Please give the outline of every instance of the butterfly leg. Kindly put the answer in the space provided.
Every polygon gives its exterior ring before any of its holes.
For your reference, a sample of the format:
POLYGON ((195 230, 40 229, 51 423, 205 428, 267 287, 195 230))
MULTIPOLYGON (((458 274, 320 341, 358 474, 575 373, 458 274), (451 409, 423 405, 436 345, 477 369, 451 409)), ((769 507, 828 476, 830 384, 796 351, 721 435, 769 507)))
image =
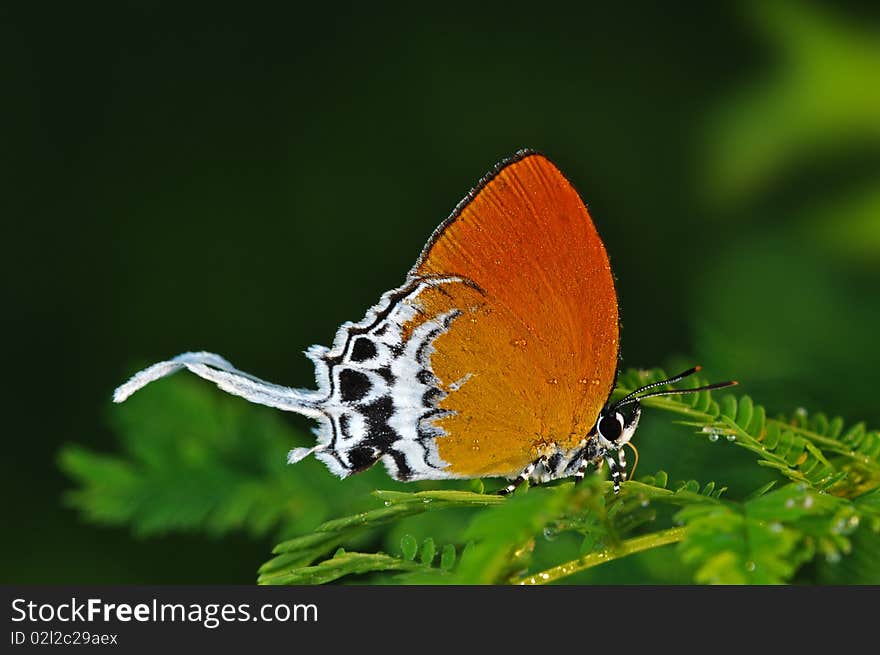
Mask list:
POLYGON ((613 485, 613 490, 614 494, 619 494, 620 490, 621 477, 621 469, 617 461, 613 457, 605 455, 605 461, 608 465, 613 485))
POLYGON ((626 466, 627 468, 625 450, 622 446, 618 450, 618 462, 620 470, 620 477, 623 482, 627 479, 627 473, 626 466))
MULTIPOLYGON (((613 485, 613 490, 615 494, 619 494, 621 481, 626 479, 625 462, 625 456, 623 459, 623 463, 619 464, 612 456, 605 455, 603 460, 599 454, 599 458, 596 464, 597 471, 600 470, 603 462, 607 463, 610 471, 613 485)), ((592 461, 584 459, 575 474, 575 484, 580 483, 583 479, 587 468, 592 461)))
POLYGON ((577 468, 574 475, 576 485, 583 481, 587 469, 591 464, 595 464, 597 472, 601 467, 604 450, 600 451, 595 439, 591 439, 587 443, 585 447, 573 458, 573 462, 578 462, 577 468))
POLYGON ((532 475, 538 466, 542 466, 546 468, 547 464, 547 457, 542 455, 542 456, 525 467, 516 479, 499 491, 499 495, 508 495, 512 493, 525 481, 531 478, 532 475))

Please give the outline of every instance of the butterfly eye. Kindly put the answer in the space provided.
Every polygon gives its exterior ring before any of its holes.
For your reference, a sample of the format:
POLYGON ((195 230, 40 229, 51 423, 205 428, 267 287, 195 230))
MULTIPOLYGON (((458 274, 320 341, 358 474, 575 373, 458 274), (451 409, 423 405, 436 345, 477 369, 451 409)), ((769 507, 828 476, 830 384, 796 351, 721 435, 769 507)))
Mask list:
POLYGON ((614 415, 603 415, 600 419, 597 426, 598 431, 602 437, 609 441, 615 441, 622 435, 622 420, 619 419, 620 414, 618 413, 614 415))

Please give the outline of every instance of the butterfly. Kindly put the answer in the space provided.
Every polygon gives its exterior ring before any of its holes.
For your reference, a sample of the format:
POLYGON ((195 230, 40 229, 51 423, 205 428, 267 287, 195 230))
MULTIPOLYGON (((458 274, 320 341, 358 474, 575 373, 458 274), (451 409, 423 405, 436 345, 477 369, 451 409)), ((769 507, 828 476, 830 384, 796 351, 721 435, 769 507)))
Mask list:
POLYGON ((581 481, 589 467, 607 463, 616 494, 626 476, 625 448, 638 428, 643 398, 731 386, 732 381, 688 389, 663 389, 697 371, 698 367, 646 386, 611 403, 618 371, 619 335, 618 301, 608 254, 581 197, 570 182, 544 154, 523 150, 497 164, 435 230, 402 285, 383 294, 360 321, 342 324, 331 347, 312 346, 304 353, 315 364, 316 390, 284 387, 239 370, 221 356, 207 352, 188 352, 143 370, 115 390, 114 401, 119 403, 147 384, 184 368, 249 401, 304 415, 317 421, 315 446, 291 450, 287 458, 291 464, 313 454, 340 478, 362 471, 381 461, 395 480, 501 477, 511 481, 501 492, 510 493, 525 479, 537 484, 569 476, 581 481))

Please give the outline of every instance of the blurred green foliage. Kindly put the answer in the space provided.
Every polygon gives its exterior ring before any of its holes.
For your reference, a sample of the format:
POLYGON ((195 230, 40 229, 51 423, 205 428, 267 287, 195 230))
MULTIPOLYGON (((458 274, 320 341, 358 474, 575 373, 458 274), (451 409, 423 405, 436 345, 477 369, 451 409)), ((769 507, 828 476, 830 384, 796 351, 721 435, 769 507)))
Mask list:
POLYGON ((736 235, 713 243, 712 264, 691 289, 697 317, 692 326, 697 352, 710 367, 744 371, 750 391, 778 409, 832 404, 874 421, 879 420, 872 386, 878 358, 875 335, 880 324, 880 303, 877 296, 880 231, 880 88, 870 81, 880 76, 880 22, 834 7, 783 1, 746 4, 744 13, 771 55, 771 65, 729 93, 702 125, 703 200, 718 220, 735 226, 736 235))
POLYGON ((707 191, 715 202, 735 202, 764 191, 805 157, 815 158, 845 155, 847 149, 862 148, 866 142, 880 147, 880 88, 870 82, 880 72, 880 40, 875 30, 834 11, 790 1, 750 3, 751 19, 766 39, 776 61, 773 70, 753 79, 729 99, 711 124, 705 141, 714 164, 708 171, 707 191))
POLYGON ((139 397, 113 414, 113 425, 120 438, 120 455, 97 455, 75 445, 61 450, 60 465, 80 486, 66 495, 66 501, 95 523, 130 526, 139 537, 178 531, 198 531, 215 537, 233 530, 243 530, 253 537, 284 537, 307 529, 337 513, 356 510, 364 495, 384 478, 378 471, 355 477, 341 486, 327 476, 324 466, 311 458, 291 476, 285 457, 292 444, 306 445, 308 438, 290 430, 275 412, 254 412, 244 403, 230 402, 190 379, 139 397))
MULTIPOLYGON (((304 387, 313 371, 299 351, 327 338, 400 280, 433 228, 492 162, 526 145, 552 156, 583 193, 611 255, 621 303, 623 355, 628 366, 702 364, 714 379, 736 378, 767 410, 827 438, 832 424, 808 426, 821 411, 878 426, 876 333, 880 320, 880 147, 878 143, 880 14, 875 3, 771 2, 717 6, 587 3, 535 13, 533 5, 406 8, 293 6, 276 14, 216 2, 210 12, 174 5, 58 5, 50 22, 37 5, 8 6, 0 23, 0 50, 6 88, 3 166, 6 255, 2 280, 8 343, 9 450, 0 462, 15 538, 4 540, 4 582, 249 582, 274 544, 310 534, 325 521, 376 510, 374 491, 472 490, 468 484, 396 484, 379 469, 340 482, 315 463, 284 464, 289 447, 310 444, 306 422, 247 405, 188 379, 155 385, 120 408, 109 406, 110 391, 142 361, 155 361, 186 349, 209 348, 268 379, 304 387)), ((756 454, 737 441, 696 439, 656 407, 645 414, 637 440, 641 471, 667 471, 641 480, 656 490, 695 478, 728 490, 719 498, 685 507, 652 499, 644 509, 627 491, 611 505, 639 504, 607 522, 602 487, 535 489, 499 508, 446 506, 321 543, 287 569, 344 565, 377 568, 377 552, 392 571, 346 581, 447 579, 483 568, 502 578, 549 570, 662 531, 697 526, 679 547, 651 548, 578 571, 559 581, 593 583, 786 580, 828 583, 879 582, 880 544, 868 518, 839 544, 832 531, 840 507, 776 524, 752 513, 749 494, 775 481, 764 499, 804 501, 787 472, 756 464, 756 454), (509 541, 535 530, 533 551, 501 554, 477 516, 497 513, 509 541), (736 528, 768 544, 758 559, 733 540, 720 560, 711 537, 736 528)), ((794 430, 788 448, 813 456, 794 430)), ((869 516, 848 494, 844 510, 869 516)))

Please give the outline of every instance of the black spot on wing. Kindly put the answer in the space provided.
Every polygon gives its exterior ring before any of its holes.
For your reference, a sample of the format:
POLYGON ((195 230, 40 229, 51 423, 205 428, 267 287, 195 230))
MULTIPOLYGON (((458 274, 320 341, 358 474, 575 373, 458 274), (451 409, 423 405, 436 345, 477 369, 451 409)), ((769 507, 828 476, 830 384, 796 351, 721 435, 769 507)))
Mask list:
MULTIPOLYGON (((413 478, 413 470, 404 454, 393 446, 402 438, 388 423, 394 412, 394 402, 392 396, 383 396, 370 403, 358 405, 356 409, 364 418, 367 430, 363 445, 348 451, 348 457, 355 472, 363 470, 371 466, 377 461, 384 456, 390 457, 396 470, 393 475, 397 480, 405 481, 413 478)), ((427 464, 425 454, 422 458, 427 464)), ((420 444, 424 450, 424 444, 420 444)))
POLYGON ((367 427, 367 433, 366 440, 379 451, 383 453, 389 452, 392 444, 400 438, 396 431, 387 423, 394 413, 394 406, 393 399, 389 396, 383 396, 370 403, 359 405, 358 410, 364 417, 367 427))
POLYGON ((378 351, 375 344, 369 338, 362 336, 358 336, 355 340, 351 349, 350 358, 352 361, 361 362, 371 359, 376 356, 378 351))
POLYGON ((385 382, 390 386, 394 384, 396 378, 392 372, 390 366, 385 365, 374 370, 375 373, 382 377, 385 382))
POLYGON ((380 454, 373 448, 369 446, 360 446, 347 451, 347 454, 350 467, 353 473, 358 473, 370 467, 378 461, 380 454))
POLYGON ((346 402, 355 402, 360 400, 368 394, 372 386, 370 381, 367 375, 354 369, 347 368, 340 371, 339 375, 340 395, 342 400, 346 402))

